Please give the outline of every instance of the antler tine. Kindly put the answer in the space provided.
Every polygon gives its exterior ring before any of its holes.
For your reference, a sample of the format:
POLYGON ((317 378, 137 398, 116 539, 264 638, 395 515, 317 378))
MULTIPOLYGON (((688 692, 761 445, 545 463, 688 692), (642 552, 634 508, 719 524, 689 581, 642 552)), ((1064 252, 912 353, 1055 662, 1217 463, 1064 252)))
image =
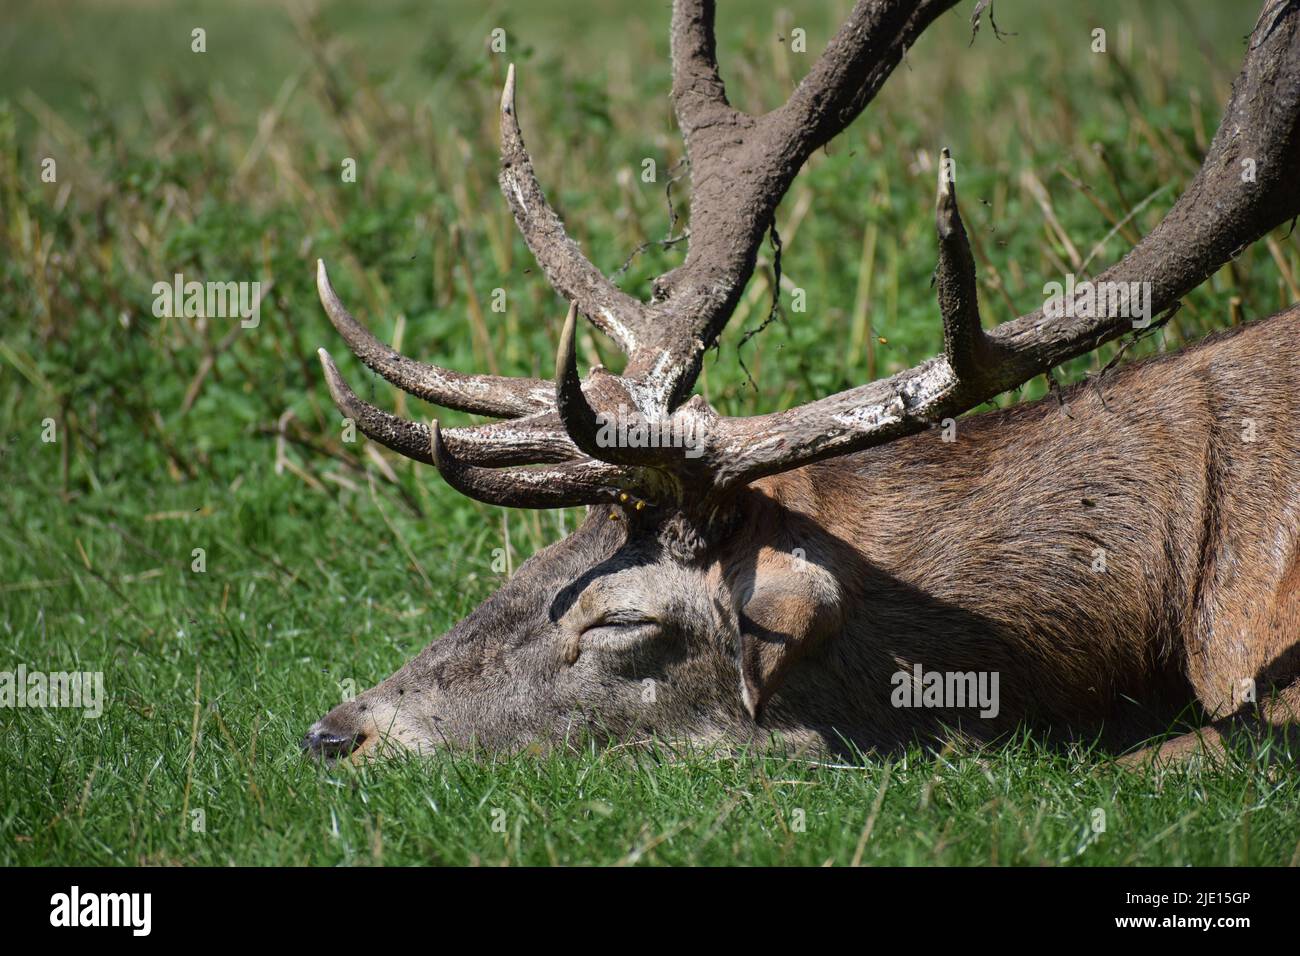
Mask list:
POLYGON ((574 241, 568 237, 559 218, 547 201, 537 179, 520 130, 515 103, 515 69, 512 63, 508 68, 500 108, 501 158, 500 187, 526 243, 552 287, 566 299, 576 302, 597 328, 611 337, 623 352, 630 355, 639 346, 639 335, 644 323, 642 305, 617 287, 585 256, 574 241))
MULTIPOLYGON (((495 466, 570 461, 582 456, 560 426, 558 417, 552 411, 535 417, 451 430, 446 435, 457 456, 469 459, 479 464, 495 466)), ((421 423, 409 421, 377 408, 358 397, 345 382, 328 353, 322 348, 318 352, 330 394, 339 410, 369 438, 404 456, 426 464, 432 464, 428 429, 421 423)))
POLYGON ((354 318, 338 297, 330 282, 324 260, 317 260, 317 287, 320 300, 328 316, 351 350, 362 362, 394 385, 415 396, 443 407, 500 418, 517 418, 553 408, 553 391, 549 383, 542 380, 485 375, 467 375, 409 359, 382 342, 354 318))
POLYGON ((1180 297, 1203 282, 1242 248, 1300 212, 1300 7, 1292 0, 1269 0, 1251 37, 1250 47, 1221 123, 1199 172, 1162 221, 1124 258, 1092 280, 1096 285, 1127 290, 1118 302, 1131 308, 1099 308, 1096 315, 1048 314, 1042 308, 1002 324, 986 335, 979 328, 968 249, 956 226, 955 195, 939 197, 941 308, 945 325, 945 355, 900 373, 784 412, 745 419, 720 419, 711 431, 707 457, 714 470, 715 487, 730 487, 826 458, 864 449, 922 429, 943 416, 958 414, 1129 331, 1174 308, 1180 297), (1133 315, 1133 287, 1139 290, 1140 316, 1133 315), (944 216, 949 201, 955 216, 944 216), (976 361, 982 353, 995 361, 976 361))
POLYGON ((576 356, 576 304, 570 303, 558 345, 555 374, 555 403, 558 414, 567 432, 576 446, 588 455, 599 459, 601 450, 597 439, 600 426, 596 412, 590 405, 582 391, 576 356))
POLYGON ((963 381, 974 379, 991 359, 989 343, 982 330, 979 310, 974 258, 958 207, 956 191, 955 168, 949 149, 945 147, 941 152, 936 201, 936 229, 939 240, 938 264, 935 277, 937 296, 944 328, 944 352, 955 374, 963 381))
MULTIPOLYGON (((665 449, 652 447, 629 447, 601 440, 601 431, 611 431, 585 395, 577 368, 576 347, 576 305, 571 302, 560 337, 556 361, 556 385, 555 402, 558 416, 571 440, 584 453, 597 460, 630 466, 664 464, 669 456, 665 449)), ((650 427, 629 401, 624 401, 619 409, 625 428, 650 427)))
POLYGON ((619 501, 621 493, 618 483, 627 477, 619 468, 602 463, 585 460, 532 469, 494 469, 477 467, 461 462, 447 449, 439 423, 435 418, 427 432, 430 436, 428 456, 446 482, 460 493, 485 503, 510 507, 543 509, 619 501))

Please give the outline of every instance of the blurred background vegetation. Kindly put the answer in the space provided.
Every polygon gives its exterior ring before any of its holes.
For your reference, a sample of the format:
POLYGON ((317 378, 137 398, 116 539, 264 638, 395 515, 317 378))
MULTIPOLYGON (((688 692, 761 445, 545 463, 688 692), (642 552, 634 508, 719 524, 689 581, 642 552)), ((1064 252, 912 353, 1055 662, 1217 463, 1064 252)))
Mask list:
MULTIPOLYGON (((520 117, 544 189, 587 254, 608 273, 689 220, 687 182, 668 183, 683 154, 669 104, 668 3, 585 1, 316 3, 5 0, 0 45, 0 460, 6 515, 0 529, 0 639, 32 668, 107 670, 111 707, 103 719, 0 709, 0 728, 22 751, 0 769, 1 860, 43 861, 81 852, 103 862, 221 858, 223 843, 179 850, 146 827, 91 840, 83 820, 146 813, 164 818, 233 779, 237 810, 261 827, 249 746, 288 761, 304 728, 337 701, 340 679, 373 684, 486 596, 499 580, 493 549, 506 548, 511 564, 572 526, 575 514, 507 513, 456 497, 430 471, 362 441, 348 445, 320 377, 315 348, 328 347, 359 394, 398 413, 427 420, 435 410, 396 392, 349 357, 315 301, 313 262, 323 256, 343 299, 377 334, 409 354, 458 369, 548 376, 564 308, 538 273, 495 187, 497 104, 508 61, 518 64, 520 117), (178 273, 188 280, 262 282, 261 325, 243 330, 236 319, 154 318, 152 285, 178 273), (159 754, 161 783, 139 766, 142 751, 159 754), (130 785, 104 790, 86 783, 100 773, 130 785), (507 53, 488 49, 494 28, 506 30, 507 53), (191 52, 193 29, 206 30, 206 53, 191 52), (57 161, 57 183, 41 181, 44 159, 57 161), (43 420, 55 420, 58 442, 42 442, 43 420), (489 308, 496 288, 507 290, 504 314, 489 308), (193 549, 204 548, 208 570, 192 572, 193 549), (356 183, 342 180, 344 158, 357 161, 356 183), (642 182, 643 160, 655 160, 656 181, 642 182), (58 752, 58 771, 34 773, 58 752)), ((777 213, 783 244, 781 318, 741 345, 769 313, 773 275, 769 248, 698 388, 731 414, 782 408, 915 364, 941 346, 932 293, 934 161, 941 146, 952 148, 989 324, 1040 306, 1045 281, 1100 271, 1160 219, 1192 175, 1216 126, 1257 12, 1252 2, 996 2, 1000 40, 986 24, 972 42, 969 1, 938 20, 857 123, 810 162, 777 213), (789 310, 794 288, 806 290, 807 312, 789 310), (1092 52, 1096 28, 1106 30, 1106 53, 1092 52)), ((722 2, 718 22, 720 60, 733 104, 755 113, 782 103, 848 10, 849 2, 722 2), (807 53, 790 49, 794 29, 806 31, 807 53)), ((1298 241, 1279 229, 1192 295, 1170 325, 1128 353, 1175 347, 1231 322, 1263 317, 1297 300, 1298 241)), ((684 255, 684 245, 651 245, 621 272, 620 285, 637 296, 684 255)), ((618 367, 611 344, 584 332, 583 357, 618 367)), ((1115 354, 1114 345, 1059 372, 1073 382, 1115 354)), ((1043 395, 1041 379, 1001 402, 1043 395)))

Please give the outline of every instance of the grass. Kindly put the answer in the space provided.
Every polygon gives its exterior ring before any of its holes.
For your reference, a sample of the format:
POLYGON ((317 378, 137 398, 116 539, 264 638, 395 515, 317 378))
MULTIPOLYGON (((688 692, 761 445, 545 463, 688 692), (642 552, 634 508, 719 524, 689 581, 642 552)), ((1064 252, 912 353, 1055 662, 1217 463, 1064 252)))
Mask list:
MULTIPOLYGON (((998 752, 825 767, 756 756, 611 752, 476 760, 461 754, 352 770, 315 766, 298 756, 297 739, 344 691, 379 681, 493 591, 495 548, 517 559, 563 534, 575 514, 503 512, 456 497, 426 469, 341 436, 313 351, 344 352, 314 300, 312 261, 327 258, 337 288, 382 337, 453 368, 546 375, 564 310, 531 261, 495 188, 495 105, 507 58, 490 54, 483 38, 504 26, 520 71, 520 114, 542 181, 581 244, 609 272, 671 226, 664 186, 681 153, 667 99, 666 10, 597 0, 465 6, 433 15, 423 4, 46 4, 24 0, 5 9, 12 27, 0 41, 0 317, 0 670, 104 671, 107 703, 99 720, 69 710, 0 708, 0 864, 602 863, 1289 864, 1300 858, 1300 781, 1246 763, 1149 779, 1122 774, 1086 750, 1061 756, 1024 742, 998 752), (262 281, 266 293, 257 329, 224 319, 154 318, 152 286, 179 271, 191 279, 262 281), (207 53, 190 53, 190 30, 207 29, 207 53), (344 157, 358 161, 357 183, 340 181, 344 157), (657 182, 641 182, 642 159, 656 160, 657 182), (57 182, 40 180, 45 157, 57 161, 57 182), (506 312, 491 311, 494 289, 506 290, 506 312)), ((939 146, 952 146, 990 323, 1040 304, 1042 284, 1093 257, 1089 271, 1112 260, 1166 211, 1212 135, 1255 11, 1224 3, 997 4, 1004 43, 949 14, 915 47, 867 114, 807 168, 780 209, 784 317, 737 350, 768 313, 773 272, 767 253, 699 388, 728 413, 777 409, 911 365, 939 347, 931 290, 933 165, 939 146), (1093 27, 1106 28, 1109 53, 1090 52, 1093 27), (792 312, 795 288, 806 290, 807 313, 792 312)), ((733 102, 752 111, 776 106, 826 39, 846 4, 790 14, 762 2, 724 11, 719 46, 733 102), (790 52, 793 27, 807 30, 809 55, 790 52)), ((1263 317, 1300 298, 1297 239, 1278 230, 1189 297, 1171 326, 1125 353, 1177 347, 1233 319, 1263 317)), ((342 371, 378 404, 423 418, 434 410, 400 396, 349 358, 342 371)), ((684 254, 682 246, 647 249, 620 279, 636 295, 684 254)), ((1115 345, 1059 371, 1069 381, 1106 364, 1115 345)), ((584 334, 583 357, 618 366, 610 344, 584 334)), ((1003 402, 1042 395, 1041 379, 1003 402)))

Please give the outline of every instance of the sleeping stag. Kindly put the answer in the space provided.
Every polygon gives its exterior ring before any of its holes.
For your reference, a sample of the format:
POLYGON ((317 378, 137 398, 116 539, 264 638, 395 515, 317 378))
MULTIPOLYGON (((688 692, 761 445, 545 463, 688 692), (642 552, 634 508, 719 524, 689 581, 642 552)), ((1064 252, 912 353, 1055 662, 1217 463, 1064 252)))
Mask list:
POLYGON ((716 61, 713 0, 675 0, 671 20, 672 98, 692 180, 688 251, 682 264, 656 279, 645 302, 617 288, 570 239, 539 185, 519 127, 513 66, 502 94, 500 188, 547 281, 569 304, 552 381, 459 373, 402 357, 363 328, 338 299, 321 262, 317 282, 324 309, 354 355, 394 385, 429 403, 502 421, 453 429, 404 420, 358 399, 322 349, 323 372, 336 405, 374 442, 433 467, 455 491, 491 505, 538 509, 588 506, 579 529, 530 558, 482 605, 386 680, 332 710, 309 729, 304 747, 330 758, 472 746, 494 750, 657 737, 702 744, 883 752, 954 738, 991 744, 1022 728, 1052 742, 1093 741, 1119 754, 1175 727, 1189 732, 1138 753, 1160 761, 1300 726, 1300 309, 1234 328, 1175 353, 1125 365, 1054 397, 957 419, 960 414, 1129 332, 1165 321, 1187 295, 1247 245, 1300 213, 1300 4, 1265 2, 1221 123, 1198 173, 1161 222, 1117 263, 1031 312, 984 329, 972 256, 947 153, 938 174, 936 284, 943 353, 903 372, 786 410, 746 417, 721 416, 693 389, 704 359, 738 304, 779 203, 805 161, 856 118, 926 28, 958 0, 861 0, 785 104, 760 116, 730 106, 716 61), (623 372, 579 371, 573 343, 580 314, 628 356, 623 372))

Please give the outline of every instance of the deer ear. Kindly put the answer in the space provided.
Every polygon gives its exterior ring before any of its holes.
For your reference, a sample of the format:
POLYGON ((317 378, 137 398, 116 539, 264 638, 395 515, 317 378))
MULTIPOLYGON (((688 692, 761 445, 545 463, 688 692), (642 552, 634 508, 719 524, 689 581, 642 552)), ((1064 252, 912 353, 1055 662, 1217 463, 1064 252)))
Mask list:
POLYGON ((799 552, 792 554, 763 548, 755 565, 752 583, 740 589, 738 656, 742 701, 754 722, 760 721, 764 705, 780 687, 793 665, 841 630, 842 618, 840 590, 834 578, 828 571, 799 552))

